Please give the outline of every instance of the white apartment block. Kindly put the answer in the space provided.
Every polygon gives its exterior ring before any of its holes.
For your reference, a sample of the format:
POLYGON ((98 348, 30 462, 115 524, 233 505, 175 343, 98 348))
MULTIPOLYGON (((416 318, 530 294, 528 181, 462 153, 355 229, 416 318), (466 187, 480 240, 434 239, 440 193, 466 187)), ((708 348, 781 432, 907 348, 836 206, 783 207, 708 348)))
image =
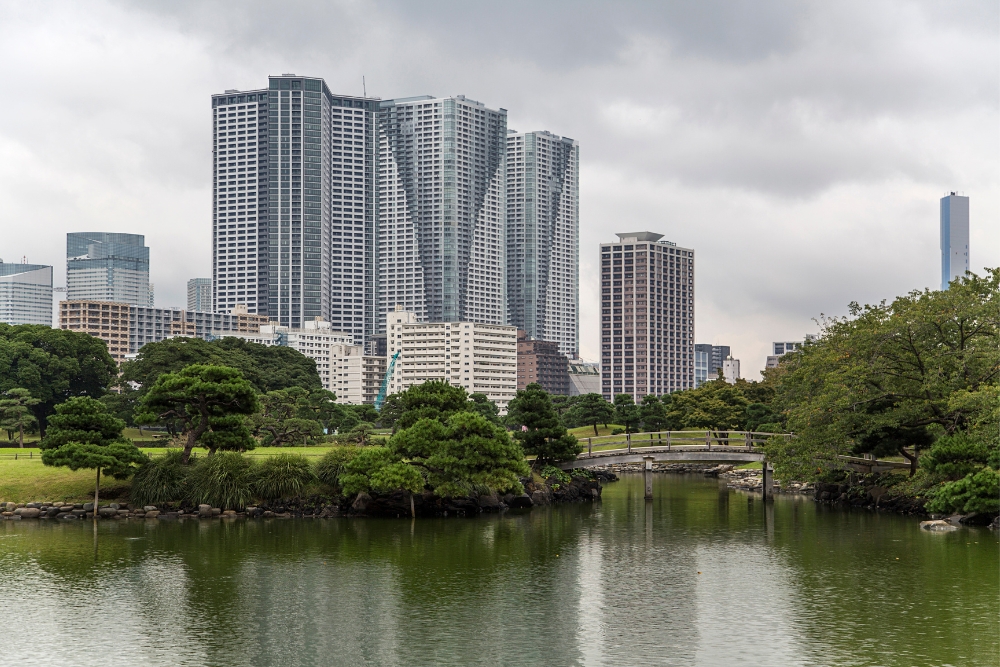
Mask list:
POLYGON ((287 74, 270 77, 267 89, 248 91, 231 90, 212 97, 214 161, 213 170, 213 304, 224 313, 243 303, 251 313, 267 314, 280 325, 297 329, 318 317, 361 342, 374 332, 375 277, 374 253, 375 133, 376 100, 334 95, 322 79, 287 74))
POLYGON ((468 393, 482 393, 497 405, 502 415, 506 413, 507 405, 515 396, 517 389, 517 328, 512 326, 468 322, 419 322, 416 313, 397 310, 388 314, 387 331, 387 348, 389 361, 398 353, 387 394, 395 394, 430 380, 444 381, 465 388, 468 393))
POLYGON ((53 322, 53 286, 52 282, 53 266, 44 265, 5 263, 0 259, 0 322, 13 325, 28 324, 40 324, 51 327, 53 322))
POLYGON ((695 374, 694 323, 694 251, 662 240, 663 235, 649 232, 618 233, 619 242, 601 244, 601 293, 602 393, 609 402, 618 393, 630 394, 637 403, 647 394, 661 395, 694 387, 695 374))
POLYGON ((315 361, 324 388, 336 394, 338 403, 351 404, 360 404, 364 402, 364 392, 363 373, 365 368, 363 346, 354 344, 352 334, 334 330, 330 322, 313 320, 305 322, 302 328, 291 328, 273 324, 260 327, 260 333, 224 334, 267 346, 286 346, 315 361))
POLYGON ((386 319, 399 307, 414 314, 419 322, 474 322, 499 325, 507 323, 506 276, 506 168, 506 110, 492 110, 463 96, 442 98, 426 96, 382 101, 379 106, 378 263, 379 268, 378 331, 385 331, 386 319))
POLYGON ((554 135, 546 131, 519 133, 509 129, 507 138, 506 191, 507 217, 507 266, 508 322, 526 331, 530 338, 558 342, 560 352, 572 359, 579 355, 579 144, 572 139, 554 135))

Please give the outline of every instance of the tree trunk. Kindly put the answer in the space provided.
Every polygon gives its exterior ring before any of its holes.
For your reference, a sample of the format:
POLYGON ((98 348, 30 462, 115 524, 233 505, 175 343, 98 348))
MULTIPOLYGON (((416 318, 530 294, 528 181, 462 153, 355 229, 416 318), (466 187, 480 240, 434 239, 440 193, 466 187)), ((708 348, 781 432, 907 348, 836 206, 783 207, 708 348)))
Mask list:
POLYGON ((188 432, 183 454, 182 457, 182 464, 187 465, 189 462, 191 452, 195 444, 197 435, 193 429, 188 432))
POLYGON ((24 433, 23 424, 19 424, 19 432, 20 448, 24 448, 24 433))
POLYGON ((917 456, 916 446, 912 455, 902 447, 900 447, 900 454, 910 462, 910 468, 909 477, 913 477, 916 473, 918 464, 918 454, 917 456))
POLYGON ((94 500, 93 516, 95 523, 97 520, 98 513, 99 493, 99 489, 101 469, 99 466, 96 473, 96 478, 94 500))
POLYGON ((415 519, 415 508, 413 494, 411 491, 410 495, 410 499, 411 517, 415 519))
POLYGON ((593 425, 595 438, 597 435, 598 437, 598 432, 597 423, 594 423, 593 425))

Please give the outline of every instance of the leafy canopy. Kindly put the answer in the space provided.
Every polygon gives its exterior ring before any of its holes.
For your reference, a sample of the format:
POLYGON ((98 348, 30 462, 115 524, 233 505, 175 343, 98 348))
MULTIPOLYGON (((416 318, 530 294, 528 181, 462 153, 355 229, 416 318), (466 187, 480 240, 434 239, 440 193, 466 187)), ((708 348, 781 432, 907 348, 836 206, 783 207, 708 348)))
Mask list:
POLYGON ((540 385, 533 383, 519 391, 508 406, 507 423, 514 429, 513 436, 520 444, 525 453, 536 455, 536 465, 575 459, 582 449, 575 437, 568 434, 553 406, 548 393, 544 391, 540 385))
POLYGON ((605 400, 602 395, 597 393, 591 393, 580 396, 575 403, 569 410, 567 416, 574 423, 593 427, 595 436, 598 435, 597 424, 608 425, 615 417, 615 408, 605 400))
POLYGON ((141 465, 147 461, 147 457, 132 443, 121 436, 125 423, 109 414, 106 407, 99 401, 89 397, 72 398, 56 407, 56 412, 50 419, 49 429, 41 444, 43 464, 50 466, 63 466, 72 469, 97 469, 120 479, 126 479, 141 465))

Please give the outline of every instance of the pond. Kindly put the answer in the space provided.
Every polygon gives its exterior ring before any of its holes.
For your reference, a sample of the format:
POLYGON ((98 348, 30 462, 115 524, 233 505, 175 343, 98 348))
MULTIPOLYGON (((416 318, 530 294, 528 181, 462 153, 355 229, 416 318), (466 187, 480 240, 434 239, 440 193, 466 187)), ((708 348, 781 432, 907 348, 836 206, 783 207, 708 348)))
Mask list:
POLYGON ((0 521, 0 602, 7 630, 0 652, 0 665, 234 665, 785 665, 1000 665, 1000 541, 989 529, 964 529, 943 535, 921 531, 915 518, 821 507, 806 498, 780 497, 765 505, 758 496, 726 489, 718 480, 692 476, 656 475, 653 501, 644 501, 641 475, 606 485, 602 503, 559 506, 471 519, 327 519, 102 521, 95 532, 92 522, 0 521))

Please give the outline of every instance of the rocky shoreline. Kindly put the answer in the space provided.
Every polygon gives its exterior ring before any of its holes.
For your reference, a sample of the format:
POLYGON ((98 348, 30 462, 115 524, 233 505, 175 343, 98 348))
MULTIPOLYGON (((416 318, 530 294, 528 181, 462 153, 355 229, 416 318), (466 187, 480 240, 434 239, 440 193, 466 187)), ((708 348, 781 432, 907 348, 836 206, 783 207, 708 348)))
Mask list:
MULTIPOLYGON (((494 494, 454 498, 442 498, 430 492, 416 494, 400 491, 387 494, 358 494, 355 498, 315 496, 276 503, 251 506, 242 511, 224 510, 210 506, 179 503, 140 507, 116 502, 100 505, 97 510, 97 518, 110 520, 149 519, 166 520, 191 518, 212 519, 265 518, 400 517, 411 517, 411 512, 419 517, 469 516, 572 502, 593 502, 600 499, 602 490, 601 483, 618 479, 614 474, 602 471, 591 474, 573 474, 568 483, 555 477, 539 482, 527 479, 522 480, 525 494, 494 494)), ((51 520, 80 520, 93 518, 94 503, 67 503, 57 502, 6 503, 1 505, 0 520, 46 519, 51 520)))
MULTIPOLYGON (((717 477, 725 479, 729 488, 753 491, 761 491, 763 486, 762 470, 756 469, 743 469, 727 464, 669 463, 653 463, 652 472, 658 474, 666 473, 673 474, 699 474, 709 477, 717 477)), ((799 494, 813 494, 815 488, 812 484, 793 482, 785 485, 775 482, 774 493, 799 494)), ((638 463, 614 464, 589 469, 593 471, 609 472, 615 474, 643 472, 643 464, 638 463)))

